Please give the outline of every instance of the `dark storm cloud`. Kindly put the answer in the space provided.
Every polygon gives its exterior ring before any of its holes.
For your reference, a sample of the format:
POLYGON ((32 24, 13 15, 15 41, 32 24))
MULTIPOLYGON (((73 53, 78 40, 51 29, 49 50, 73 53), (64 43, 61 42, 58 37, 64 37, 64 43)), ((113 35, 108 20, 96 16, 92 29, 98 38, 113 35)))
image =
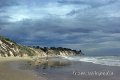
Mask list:
POLYGON ((0 33, 5 27, 6 26, 10 24, 8 20, 9 18, 9 16, 0 16, 0 33))
POLYGON ((75 33, 89 33, 93 31, 92 29, 80 28, 65 28, 64 26, 62 27, 58 26, 60 27, 54 31, 57 33, 61 34, 70 33, 68 34, 75 33))
POLYGON ((11 6, 18 5, 18 4, 17 0, 0 0, 0 7, 7 7, 11 6))
MULTIPOLYGON (((35 21, 31 20, 27 20, 12 24, 5 28, 4 30, 10 34, 11 34, 13 35, 9 35, 12 39, 14 35, 14 39, 20 43, 22 43, 26 41, 28 42, 29 41, 33 41, 31 40, 35 41, 35 43, 38 41, 42 41, 40 40, 45 41, 52 42, 51 44, 55 44, 68 43, 76 43, 80 40, 79 37, 83 35, 80 35, 80 33, 90 33, 92 30, 93 32, 93 30, 82 28, 75 28, 77 29, 73 28, 73 29, 68 27, 68 28, 64 26, 57 26, 60 25, 57 21, 57 19, 55 23, 55 21, 49 21, 49 19, 45 19, 47 20, 40 20, 36 21, 35 19, 35 21), (46 26, 46 25, 47 22, 47 25, 50 25, 48 26, 46 26), (61 43, 59 42, 60 40, 61 42, 61 43)), ((49 44, 46 42, 45 42, 45 44, 49 44)))
POLYGON ((118 1, 119 0, 103 0, 99 1, 95 0, 59 0, 58 3, 66 5, 67 4, 80 5, 89 5, 94 8, 101 7, 99 6, 103 6, 106 5, 104 6, 112 4, 118 1))
POLYGON ((120 22, 119 24, 120 18, 120 10, 119 12, 120 6, 120 0, 101 0, 103 1, 97 0, 34 0, 36 1, 30 0, 20 0, 22 1, 16 0, 0 0, 0 34, 11 38, 21 44, 30 45, 52 46, 57 46, 68 47, 76 49, 80 48, 86 51, 86 53, 93 52, 102 52, 101 50, 108 53, 110 49, 114 50, 120 48, 119 44, 120 38, 120 22))

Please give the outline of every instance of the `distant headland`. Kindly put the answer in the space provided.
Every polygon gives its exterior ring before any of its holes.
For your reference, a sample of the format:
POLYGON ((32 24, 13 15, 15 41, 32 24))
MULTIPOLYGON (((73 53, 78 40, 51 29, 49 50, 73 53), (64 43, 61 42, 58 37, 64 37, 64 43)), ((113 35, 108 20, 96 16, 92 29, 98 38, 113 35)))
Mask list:
POLYGON ((47 47, 33 46, 28 46, 30 47, 26 46, 25 46, 18 44, 14 41, 10 39, 3 36, 0 36, 0 56, 2 57, 17 56, 23 57, 24 56, 36 56, 40 57, 51 56, 73 56, 80 55, 78 56, 83 55, 84 55, 81 50, 74 50, 69 48, 57 47, 47 47))

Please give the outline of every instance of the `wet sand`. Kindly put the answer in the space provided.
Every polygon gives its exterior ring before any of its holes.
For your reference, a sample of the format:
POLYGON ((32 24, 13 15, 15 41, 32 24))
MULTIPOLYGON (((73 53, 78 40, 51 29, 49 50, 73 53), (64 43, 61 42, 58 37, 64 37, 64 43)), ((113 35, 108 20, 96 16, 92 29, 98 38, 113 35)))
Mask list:
POLYGON ((35 73, 29 70, 20 70, 19 67, 20 66, 24 64, 26 64, 26 62, 31 60, 31 59, 27 57, 28 58, 24 58, 12 57, 8 57, 6 58, 0 57, 0 80, 46 80, 44 79, 43 78, 39 76, 38 78, 35 73))
MULTIPOLYGON (((58 58, 54 58, 52 59, 52 58, 47 61, 43 63, 39 62, 39 64, 34 67, 34 70, 39 74, 37 75, 45 78, 48 80, 119 80, 120 78, 120 67, 110 66, 108 66, 96 64, 86 62, 82 62, 70 61, 58 58)), ((40 60, 40 61, 44 62, 41 60, 40 60)))

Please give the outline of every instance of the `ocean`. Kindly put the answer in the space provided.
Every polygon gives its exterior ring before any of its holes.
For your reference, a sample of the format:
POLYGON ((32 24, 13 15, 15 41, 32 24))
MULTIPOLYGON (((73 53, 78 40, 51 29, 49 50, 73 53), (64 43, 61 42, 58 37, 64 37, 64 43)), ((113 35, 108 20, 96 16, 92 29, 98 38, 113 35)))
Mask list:
POLYGON ((106 65, 111 66, 120 66, 120 56, 80 56, 68 57, 64 56, 63 58, 64 58, 68 60, 76 61, 89 62, 96 64, 106 65))

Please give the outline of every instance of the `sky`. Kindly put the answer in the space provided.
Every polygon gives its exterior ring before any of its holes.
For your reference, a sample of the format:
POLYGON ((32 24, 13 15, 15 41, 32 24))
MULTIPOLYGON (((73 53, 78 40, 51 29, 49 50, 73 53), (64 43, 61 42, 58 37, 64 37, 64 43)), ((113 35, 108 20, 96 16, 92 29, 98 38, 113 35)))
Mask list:
POLYGON ((2 35, 10 38, 20 44, 33 46, 34 45, 59 47, 60 46, 79 50, 80 48, 85 54, 90 55, 120 55, 120 4, 120 0, 0 0, 0 35, 2 35))

